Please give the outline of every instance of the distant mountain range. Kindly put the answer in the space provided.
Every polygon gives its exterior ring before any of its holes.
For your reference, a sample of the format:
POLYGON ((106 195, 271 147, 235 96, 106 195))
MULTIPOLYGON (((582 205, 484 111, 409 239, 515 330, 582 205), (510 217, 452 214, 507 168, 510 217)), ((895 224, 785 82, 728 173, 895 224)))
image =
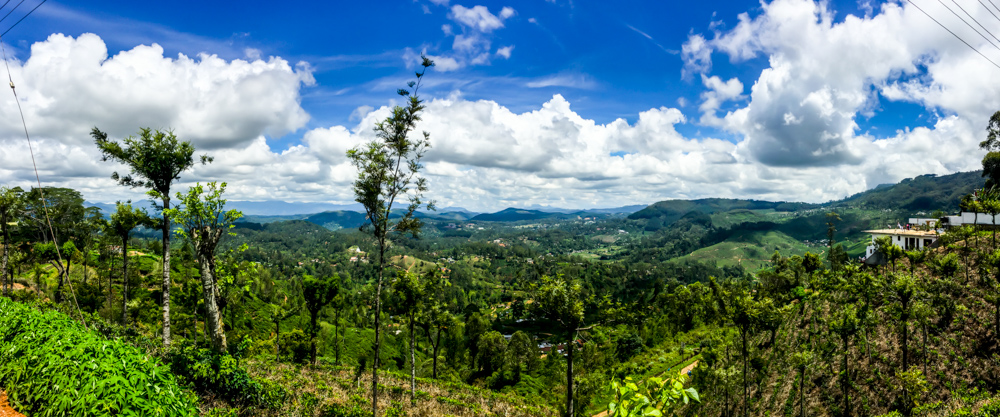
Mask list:
POLYGON ((474 221, 510 222, 521 221, 529 221, 547 219, 571 219, 588 217, 603 218, 612 213, 603 212, 599 213, 590 211, 560 212, 547 212, 539 210, 534 210, 515 208, 508 208, 498 212, 481 214, 469 219, 474 221))
MULTIPOLYGON (((480 221, 503 222, 530 221, 546 219, 570 219, 589 217, 601 218, 616 214, 627 214, 630 219, 638 220, 656 218, 666 226, 692 212, 710 214, 742 209, 751 210, 772 209, 778 211, 794 211, 817 208, 854 206, 877 209, 901 209, 915 212, 939 210, 957 212, 960 198, 983 186, 984 182, 980 170, 941 176, 930 174, 904 180, 897 184, 884 184, 841 200, 818 204, 794 202, 777 202, 743 199, 710 198, 694 200, 664 200, 648 206, 634 205, 623 207, 579 210, 537 205, 520 208, 509 208, 493 213, 478 213, 459 207, 444 207, 432 212, 418 212, 417 216, 423 219, 450 222, 480 221)), ((288 220, 305 220, 329 229, 354 228, 365 223, 362 205, 356 203, 343 205, 323 203, 268 201, 263 202, 230 200, 226 207, 240 210, 245 214, 244 222, 265 223, 288 220)), ((115 204, 84 202, 88 206, 99 207, 106 216, 115 210, 115 204)), ((132 204, 148 208, 149 201, 139 201, 132 204)))

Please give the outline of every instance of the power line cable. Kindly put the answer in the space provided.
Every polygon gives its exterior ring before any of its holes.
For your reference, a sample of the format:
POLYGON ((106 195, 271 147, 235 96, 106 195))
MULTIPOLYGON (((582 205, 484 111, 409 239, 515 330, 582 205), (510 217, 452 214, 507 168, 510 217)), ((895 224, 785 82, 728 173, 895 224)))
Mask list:
POLYGON ((951 34, 971 49, 977 53, 996 67, 1000 70, 1000 65, 999 65, 963 39, 948 28, 913 2, 912 0, 908 0, 906 1, 915 7, 929 18, 951 34))
POLYGON ((998 15, 994 13, 992 9, 991 9, 981 0, 976 0, 989 12, 999 21, 1000 21, 1000 17, 996 16, 998 15))
POLYGON ((985 32, 991 36, 1000 43, 1000 38, 998 38, 994 35, 984 26, 960 5, 954 0, 951 1, 970 18, 974 22, 982 28, 984 32, 985 32))
POLYGON ((996 9, 999 13, 1000 11, 1000 7, 997 7, 996 3, 993 3, 993 0, 988 0, 988 1, 992 6, 993 4, 994 9, 996 9))
MULTIPOLYGON (((5 35, 22 21, 29 16, 37 9, 48 0, 43 0, 24 16, 20 19, 13 25, 1 34, 0 33, 0 38, 5 35)), ((0 7, 1 10, 3 8, 1 7, 0 7)))
POLYGON ((0 18, 0 22, 2 22, 4 20, 20 6, 26 0, 22 0, 13 8, 2 18, 0 18))
POLYGON ((1000 52, 1000 47, 976 29, 969 23, 950 8, 941 0, 937 0, 939 3, 960 20, 968 26, 975 32, 981 36, 985 40, 992 45, 1000 52))
POLYGON ((32 161, 40 198, 48 227, 56 250, 59 271, 57 271, 60 275, 64 275, 67 282, 77 311, 85 328, 89 330, 86 320, 81 311, 73 288, 72 281, 63 263, 61 252, 48 211, 48 204, 44 195, 44 190, 41 184, 31 142, 26 123, 14 85, 2 40, 2 36, 0 36, 0 47, 7 72, 10 86, 18 108, 32 161))
POLYGON ((1 7, 0 5, 0 10, 2 10, 10 1, 11 0, 7 0, 1 7))

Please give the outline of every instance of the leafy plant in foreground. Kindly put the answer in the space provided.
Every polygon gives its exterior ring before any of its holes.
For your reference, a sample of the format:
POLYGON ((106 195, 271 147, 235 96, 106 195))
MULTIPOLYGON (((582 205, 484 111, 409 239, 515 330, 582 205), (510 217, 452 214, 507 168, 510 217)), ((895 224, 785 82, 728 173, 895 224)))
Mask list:
POLYGON ((680 403, 687 404, 691 401, 701 402, 697 392, 693 387, 683 388, 687 377, 679 373, 664 378, 652 377, 642 383, 636 383, 631 377, 627 377, 622 381, 612 381, 612 389, 616 397, 608 406, 610 416, 618 417, 663 416, 665 412, 669 413, 673 407, 680 403))
POLYGON ((43 313, 5 298, 0 298, 0 387, 7 392, 10 399, 23 412, 33 416, 54 416, 75 415, 102 416, 118 415, 133 416, 197 416, 194 395, 182 389, 167 368, 146 355, 139 349, 117 340, 107 340, 85 329, 64 314, 53 311, 43 313))

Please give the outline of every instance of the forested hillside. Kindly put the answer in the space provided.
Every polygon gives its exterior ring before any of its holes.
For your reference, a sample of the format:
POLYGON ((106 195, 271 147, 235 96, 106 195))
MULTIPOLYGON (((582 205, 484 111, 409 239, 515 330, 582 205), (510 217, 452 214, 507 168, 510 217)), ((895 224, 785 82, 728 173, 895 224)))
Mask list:
POLYGON ((922 211, 929 213, 936 210, 942 210, 948 212, 958 212, 961 198, 983 187, 986 181, 981 171, 971 171, 939 176, 930 174, 904 180, 897 184, 885 185, 854 195, 843 200, 827 203, 827 207, 836 207, 849 206, 876 209, 901 209, 915 212, 922 211))
MULTIPOLYGON (((548 346, 567 347, 532 306, 550 282, 576 282, 587 329, 578 334, 574 375, 579 416, 600 412, 614 396, 610 381, 628 376, 644 381, 672 368, 694 364, 690 383, 703 402, 676 409, 684 415, 741 415, 745 358, 750 415, 797 414, 803 406, 806 415, 841 415, 849 405, 859 416, 911 410, 934 416, 982 408, 996 392, 995 325, 993 238, 989 231, 953 230, 942 248, 929 252, 899 254, 893 265, 865 270, 843 259, 828 259, 830 223, 836 240, 891 220, 861 208, 835 208, 840 217, 833 222, 825 209, 778 210, 775 203, 714 200, 694 203, 668 226, 649 231, 649 213, 664 212, 654 205, 635 218, 566 216, 505 222, 477 221, 473 227, 425 218, 427 232, 420 238, 399 238, 388 256, 394 276, 385 292, 388 324, 380 356, 386 413, 394 409, 409 413, 549 415, 564 408, 567 356, 550 354, 548 346), (412 311, 404 303, 409 279, 420 279, 422 300, 412 311), (415 407, 406 406, 410 362, 418 375, 415 407), (409 311, 413 314, 414 360, 409 359, 409 311), (842 386, 850 378, 846 404, 842 386)), ((358 228, 330 230, 311 219, 263 223, 239 222, 219 244, 219 309, 235 363, 217 362, 206 375, 194 364, 214 362, 200 291, 198 258, 190 239, 174 240, 172 264, 174 348, 166 349, 156 338, 163 249, 154 233, 130 237, 127 271, 120 252, 121 241, 104 226, 109 215, 86 209, 75 191, 66 189, 47 192, 64 243, 58 255, 39 216, 32 192, 20 193, 22 216, 10 228, 10 297, 41 310, 59 309, 97 326, 104 337, 130 344, 167 363, 180 384, 200 396, 203 407, 262 415, 345 415, 365 409, 374 334, 372 308, 377 272, 371 238, 358 228), (332 295, 319 305, 310 298, 318 282, 332 295), (57 273, 59 256, 67 259, 68 275, 57 273), (244 378, 250 386, 230 386, 231 378, 244 378)), ((17 401, 19 379, 0 379, 17 401)), ((886 186, 867 195, 897 191, 886 186)))

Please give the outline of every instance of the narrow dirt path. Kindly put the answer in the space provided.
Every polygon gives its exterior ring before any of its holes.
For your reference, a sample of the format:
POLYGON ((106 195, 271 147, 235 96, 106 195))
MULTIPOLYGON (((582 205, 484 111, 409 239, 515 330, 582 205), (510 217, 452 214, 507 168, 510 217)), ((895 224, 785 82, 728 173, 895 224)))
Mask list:
POLYGON ((7 400, 7 396, 5 392, 0 391, 0 417, 26 417, 26 416, 18 412, 11 407, 7 400))
MULTIPOLYGON (((695 360, 690 364, 682 369, 680 373, 685 375, 692 370, 697 366, 699 361, 695 360)), ((600 413, 593 415, 593 417, 607 417, 609 413, 609 410, 605 410, 600 413)))
POLYGON ((700 361, 696 360, 681 370, 681 374, 687 375, 686 374, 691 371, 698 365, 699 362, 700 361))

